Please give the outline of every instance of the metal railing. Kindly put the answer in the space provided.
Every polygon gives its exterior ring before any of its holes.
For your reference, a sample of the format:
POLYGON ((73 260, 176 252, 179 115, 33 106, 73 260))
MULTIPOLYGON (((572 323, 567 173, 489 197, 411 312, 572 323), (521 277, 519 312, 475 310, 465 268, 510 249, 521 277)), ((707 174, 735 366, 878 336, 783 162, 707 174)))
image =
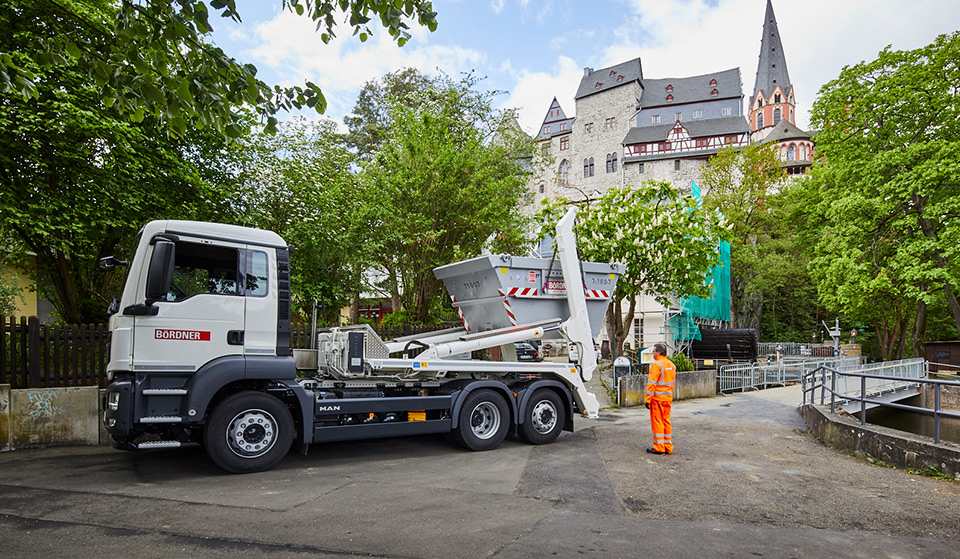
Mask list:
POLYGON ((778 356, 785 357, 790 356, 812 358, 821 358, 833 356, 834 350, 833 346, 827 346, 820 344, 815 344, 788 342, 759 342, 757 345, 757 356, 778 356))
POLYGON ((934 444, 940 444, 941 417, 960 419, 960 413, 949 412, 941 410, 941 391, 943 386, 951 386, 960 387, 960 382, 926 378, 927 363, 921 358, 897 362, 880 364, 854 371, 842 371, 826 366, 820 367, 804 375, 802 379, 803 404, 816 404, 818 390, 820 405, 825 405, 829 395, 830 412, 835 414, 837 406, 845 403, 856 402, 860 403, 860 424, 865 426, 867 405, 887 407, 927 415, 932 415, 934 419, 934 444), (882 395, 914 385, 932 385, 934 389, 934 409, 881 400, 882 395), (917 374, 917 362, 919 362, 922 376, 911 376, 917 374), (851 380, 854 380, 854 389, 850 388, 851 380), (843 389, 838 388, 842 383, 843 389))
POLYGON ((740 392, 750 390, 756 390, 776 386, 785 386, 790 383, 799 383, 802 377, 810 371, 825 366, 841 370, 857 369, 860 365, 860 358, 854 356, 819 359, 787 357, 779 361, 735 364, 721 366, 718 371, 717 378, 717 393, 740 392))

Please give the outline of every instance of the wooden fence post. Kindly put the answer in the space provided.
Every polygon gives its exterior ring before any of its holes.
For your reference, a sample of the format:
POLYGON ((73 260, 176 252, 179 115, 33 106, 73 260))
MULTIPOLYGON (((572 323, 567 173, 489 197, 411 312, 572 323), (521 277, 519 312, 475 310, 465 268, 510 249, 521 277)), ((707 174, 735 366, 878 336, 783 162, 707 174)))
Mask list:
POLYGON ((29 376, 29 387, 38 388, 42 386, 40 351, 40 323, 38 317, 32 315, 29 319, 27 329, 27 337, 29 348, 28 366, 29 376))

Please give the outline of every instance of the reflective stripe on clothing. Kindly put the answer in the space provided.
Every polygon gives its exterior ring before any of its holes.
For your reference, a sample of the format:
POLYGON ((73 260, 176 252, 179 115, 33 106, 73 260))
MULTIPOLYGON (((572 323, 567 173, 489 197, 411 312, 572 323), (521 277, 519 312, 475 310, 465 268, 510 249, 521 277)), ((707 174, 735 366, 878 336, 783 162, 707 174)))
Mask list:
POLYGON ((645 402, 649 404, 652 400, 667 401, 672 401, 672 395, 676 380, 676 369, 673 363, 664 356, 657 356, 654 361, 650 366, 646 388, 645 402))
POLYGON ((669 401, 664 401, 654 400, 650 402, 650 410, 651 428, 653 436, 653 449, 658 452, 673 453, 672 434, 672 426, 670 418, 670 414, 672 405, 669 401))

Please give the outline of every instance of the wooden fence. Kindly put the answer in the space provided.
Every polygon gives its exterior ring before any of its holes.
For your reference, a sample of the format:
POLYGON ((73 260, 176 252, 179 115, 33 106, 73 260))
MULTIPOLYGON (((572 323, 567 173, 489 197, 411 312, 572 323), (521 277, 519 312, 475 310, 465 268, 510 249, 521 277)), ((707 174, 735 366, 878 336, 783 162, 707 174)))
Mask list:
MULTIPOLYGON (((106 386, 106 367, 109 360, 109 348, 110 334, 105 324, 57 326, 41 324, 36 316, 30 317, 0 317, 0 384, 10 384, 13 389, 82 386, 106 386)), ((387 339, 430 331, 448 326, 429 327, 404 325, 383 327, 378 332, 382 338, 387 339)), ((291 331, 291 346, 295 348, 309 348, 309 326, 294 326, 291 331)))

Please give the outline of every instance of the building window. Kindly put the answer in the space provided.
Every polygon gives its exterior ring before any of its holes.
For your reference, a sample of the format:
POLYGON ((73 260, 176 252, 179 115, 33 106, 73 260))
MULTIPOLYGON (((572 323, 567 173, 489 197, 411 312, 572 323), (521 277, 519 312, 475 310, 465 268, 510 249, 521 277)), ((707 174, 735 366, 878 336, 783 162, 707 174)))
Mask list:
POLYGON ((796 158, 796 146, 791 144, 788 149, 787 156, 787 160, 790 161, 794 161, 796 158))
POLYGON ((680 122, 681 121, 682 113, 680 112, 676 112, 675 114, 675 118, 676 122, 680 122))
POLYGON ((564 184, 569 184, 570 164, 567 160, 563 160, 559 167, 559 177, 560 181, 564 184))
POLYGON ((594 159, 592 157, 588 159, 584 159, 584 176, 585 178, 594 176, 594 159))
POLYGON ((611 154, 607 154, 606 157, 606 173, 611 173, 612 171, 612 158, 611 154))
POLYGON ((782 102, 780 94, 776 94, 774 97, 774 102, 776 103, 780 103, 782 102))
POLYGON ((643 174, 644 172, 644 163, 639 163, 639 165, 638 170, 640 174, 643 174))
POLYGON ((590 158, 589 159, 589 176, 594 176, 594 158, 592 157, 590 158))
POLYGON ((711 95, 716 96, 717 96, 719 92, 718 91, 717 89, 713 89, 711 92, 711 95))
POLYGON ((660 122, 660 115, 652 115, 651 118, 651 124, 659 124, 660 122))
POLYGON ((551 152, 551 144, 550 142, 547 142, 543 143, 541 148, 543 157, 544 156, 550 156, 551 152))
POLYGON ((698 148, 704 148, 708 147, 710 141, 706 138, 698 138, 696 139, 695 140, 695 146, 698 148))
POLYGON ((605 120, 604 128, 607 129, 611 129, 615 128, 616 124, 616 120, 615 117, 610 117, 605 120))
POLYGON ((569 138, 570 137, 566 136, 560 139, 559 148, 561 150, 565 150, 569 149, 569 138))
POLYGON ((711 79, 709 86, 713 86, 717 85, 717 80, 715 79, 711 79))
POLYGON ((593 125, 592 121, 591 123, 585 123, 584 126, 584 132, 588 134, 592 133, 593 125))
POLYGON ((674 161, 674 169, 675 171, 679 171, 680 169, 680 160, 678 159, 674 161))
POLYGON ((617 172, 617 161, 618 157, 616 153, 612 154, 612 164, 613 172, 617 172))
POLYGON ((670 95, 667 95, 666 99, 668 102, 672 102, 673 101, 673 97, 672 94, 668 94, 670 95))
POLYGON ((543 133, 546 134, 550 133, 550 127, 549 125, 545 125, 543 129, 543 133))
POLYGON ((540 183, 539 186, 539 193, 542 194, 545 192, 545 187, 544 183, 540 183))
POLYGON ((731 107, 727 106, 728 107, 721 107, 721 115, 724 116, 731 116, 732 112, 732 111, 731 107))
POLYGON ((561 123, 560 126, 560 131, 563 131, 567 130, 568 126, 568 123, 561 123))
POLYGON ((671 142, 660 142, 658 147, 660 152, 669 151, 671 148, 671 142))
POLYGON ((692 111, 692 118, 697 119, 699 119, 703 117, 703 111, 701 110, 696 110, 692 111))
POLYGON ((763 112, 758 112, 757 115, 757 128, 761 128, 764 127, 764 117, 763 112))
POLYGON ((608 173, 617 172, 617 153, 606 154, 606 172, 608 173))
POLYGON ((774 110, 773 121, 773 125, 777 125, 780 122, 781 118, 781 110, 778 108, 774 110))
POLYGON ((671 92, 669 91, 673 91, 673 87, 672 84, 668 84, 666 87, 666 91, 671 92))

